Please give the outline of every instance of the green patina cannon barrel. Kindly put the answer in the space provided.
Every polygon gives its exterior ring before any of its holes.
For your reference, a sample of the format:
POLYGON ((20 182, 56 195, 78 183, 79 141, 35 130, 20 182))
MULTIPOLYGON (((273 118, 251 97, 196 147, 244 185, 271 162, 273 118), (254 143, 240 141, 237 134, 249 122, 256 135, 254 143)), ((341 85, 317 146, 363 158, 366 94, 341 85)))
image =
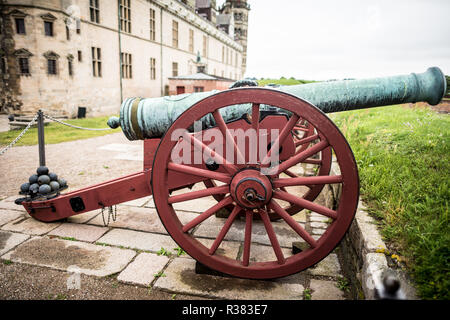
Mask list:
MULTIPOLYGON (((446 78, 440 69, 435 66, 422 73, 378 78, 322 82, 288 86, 282 86, 276 89, 293 95, 308 101, 326 113, 336 112, 405 103, 426 102, 432 105, 439 104, 446 91, 446 78)), ((124 133, 129 140, 133 140, 162 137, 178 116, 197 102, 219 91, 205 92, 155 98, 129 98, 124 101, 121 106, 119 119, 114 117, 108 120, 108 125, 114 128, 120 125, 124 133)), ((226 122, 237 120, 252 109, 250 104, 248 105, 238 105, 221 109, 222 116, 226 122)), ((201 118, 203 128, 215 126, 213 116, 201 118)), ((268 106, 260 106, 268 109, 274 107, 268 106)))

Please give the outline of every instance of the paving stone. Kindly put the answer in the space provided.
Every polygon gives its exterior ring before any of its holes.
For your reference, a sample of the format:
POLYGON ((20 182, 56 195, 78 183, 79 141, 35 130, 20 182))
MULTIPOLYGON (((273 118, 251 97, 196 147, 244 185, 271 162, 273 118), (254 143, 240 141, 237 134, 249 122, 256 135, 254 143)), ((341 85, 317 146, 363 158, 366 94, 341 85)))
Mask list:
POLYGON ((312 279, 310 283, 310 289, 313 291, 311 295, 311 300, 345 300, 344 293, 336 286, 337 282, 333 281, 320 280, 312 279))
POLYGON ((84 274, 98 276, 107 276, 119 272, 125 268, 135 255, 135 251, 131 250, 102 246, 92 244, 83 242, 56 239, 51 239, 47 237, 33 237, 5 255, 2 258, 21 263, 47 267, 60 270, 73 272, 75 270, 84 274))
POLYGON ((0 256, 4 254, 30 237, 29 235, 8 232, 4 231, 0 231, 0 256))
MULTIPOLYGON (((117 209, 117 216, 116 221, 110 220, 109 227, 115 227, 155 233, 168 234, 162 223, 156 210, 151 208, 145 208, 126 206, 122 206, 117 209)), ((183 212, 179 212, 177 215, 183 225, 198 216, 198 213, 183 212)), ((90 224, 104 226, 102 215, 100 214, 87 223, 90 224)))
POLYGON ((32 218, 19 218, 3 226, 1 230, 4 230, 22 233, 33 235, 41 235, 45 234, 62 224, 58 222, 47 223, 36 220, 32 218))
POLYGON ((94 218, 95 217, 100 213, 100 210, 95 210, 93 211, 92 211, 76 215, 72 216, 67 218, 67 222, 74 223, 82 224, 87 222, 94 218))
POLYGON ((51 231, 48 235, 52 235, 62 237, 74 238, 82 241, 93 242, 100 238, 101 236, 109 230, 108 228, 82 224, 67 223, 63 223, 62 225, 51 231))
POLYGON ((123 205, 130 206, 141 207, 145 205, 150 199, 150 197, 148 196, 142 198, 133 200, 127 202, 121 203, 121 207, 123 205))
POLYGON ((326 229, 312 229, 312 230, 311 234, 314 235, 323 235, 325 233, 326 229))
MULTIPOLYGON (((280 246, 290 248, 292 247, 292 242, 299 241, 303 241, 297 233, 289 226, 283 222, 273 222, 272 225, 278 239, 280 246)), ((225 223, 225 219, 217 218, 213 216, 202 222, 193 235, 208 238, 215 239, 225 223)), ((263 223, 259 220, 254 220, 252 227, 252 242, 261 244, 270 245, 270 241, 263 223)), ((226 240, 233 241, 243 241, 244 239, 245 221, 241 220, 235 220, 225 237, 226 240)), ((304 227, 304 223, 300 223, 303 227, 304 227)))
POLYGON ((129 264, 119 275, 117 279, 123 282, 143 285, 148 286, 155 279, 154 275, 163 269, 169 260, 169 258, 165 256, 159 256, 155 254, 147 253, 141 253, 136 257, 134 261, 129 264))
POLYGON ((321 222, 311 222, 310 225, 313 228, 319 228, 326 229, 328 226, 328 224, 321 222))
POLYGON ((0 209, 0 226, 1 226, 19 218, 23 218, 27 217, 27 214, 24 212, 22 212, 14 210, 6 210, 0 209))
POLYGON ((121 229, 113 229, 98 240, 97 243, 105 243, 111 245, 143 250, 156 252, 163 248, 167 250, 171 251, 179 246, 172 240, 170 236, 166 235, 149 233, 131 230, 121 229))
MULTIPOLYGON (((252 244, 250 249, 250 262, 259 262, 272 261, 276 261, 277 259, 272 247, 271 246, 267 246, 255 244, 252 244)), ((292 249, 284 248, 282 248, 282 252, 285 258, 292 256, 292 249)), ((240 257, 240 260, 242 260, 242 257, 240 257)))
POLYGON ((308 269, 308 273, 319 276, 324 276, 337 277, 341 275, 341 269, 339 261, 337 255, 333 253, 331 253, 321 261, 313 267, 308 269))
POLYGON ((299 283, 276 281, 269 281, 241 279, 225 277, 221 277, 195 273, 195 261, 186 259, 175 259, 169 263, 168 267, 164 271, 166 277, 160 277, 155 283, 153 287, 159 289, 179 293, 203 296, 212 298, 223 299, 227 299, 266 300, 270 299, 277 300, 301 300, 303 294, 304 286, 299 283))
MULTIPOLYGON (((222 241, 222 242, 218 249, 217 249, 215 254, 227 257, 232 259, 236 259, 238 255, 240 246, 240 243, 236 242, 226 241, 222 241)), ((202 239, 198 238, 197 240, 208 248, 210 248, 215 240, 209 239, 202 239)))
MULTIPOLYGON (((4 200, 2 201, 0 201, 0 209, 4 209, 15 210, 19 211, 26 212, 25 208, 21 205, 18 205, 13 202, 4 200)), ((19 196, 15 197, 18 198, 19 198, 19 196)))
POLYGON ((318 213, 311 213, 310 216, 310 221, 313 222, 327 222, 330 218, 326 216, 317 214, 318 213))

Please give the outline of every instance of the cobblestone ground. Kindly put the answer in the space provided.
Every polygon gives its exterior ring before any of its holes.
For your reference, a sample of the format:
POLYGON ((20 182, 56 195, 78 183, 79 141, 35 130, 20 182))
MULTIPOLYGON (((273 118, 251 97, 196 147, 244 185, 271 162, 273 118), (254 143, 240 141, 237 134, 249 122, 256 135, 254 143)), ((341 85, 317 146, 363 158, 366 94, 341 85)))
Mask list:
MULTIPOLYGON (((64 221, 49 223, 43 223, 30 218, 22 208, 13 202, 17 197, 17 189, 30 175, 37 160, 36 147, 18 147, 10 151, 6 159, 1 159, 2 174, 8 173, 2 180, 7 182, 0 188, 3 199, 0 203, 0 256, 4 264, 16 264, 33 267, 44 267, 64 273, 67 281, 59 281, 60 293, 75 289, 89 279, 113 279, 122 286, 129 286, 192 297, 200 297, 213 299, 342 300, 347 298, 346 293, 340 289, 342 273, 337 254, 333 252, 314 267, 290 276, 274 280, 250 280, 212 275, 207 272, 196 273, 196 261, 185 254, 177 256, 177 245, 167 233, 159 219, 151 196, 117 205, 117 219, 105 227, 103 215, 99 210, 71 217, 64 221), (158 254, 162 247, 171 253, 166 255, 158 254)), ((128 142, 121 133, 108 136, 47 146, 48 164, 50 169, 68 180, 72 190, 138 171, 142 168, 142 142, 128 142)), ((230 230, 220 248, 221 254, 239 260, 242 253, 242 221, 237 221, 230 230)), ((255 221, 251 260, 274 256, 267 236, 259 232, 263 228, 260 222, 255 221)), ((302 212, 294 216, 317 240, 327 227, 327 218, 314 214, 302 212)), ((199 236, 205 245, 212 243, 225 219, 213 216, 194 229, 194 235, 199 236)), ((272 222, 285 256, 292 254, 292 243, 296 240, 283 222, 272 222)), ((201 205, 210 206, 216 203, 213 198, 183 203, 181 220, 189 221, 199 214, 201 205)), ((30 298, 31 287, 26 296, 14 296, 15 299, 30 298)), ((0 275, 0 288, 2 283, 7 277, 0 275)), ((77 295, 84 299, 89 297, 77 295)))

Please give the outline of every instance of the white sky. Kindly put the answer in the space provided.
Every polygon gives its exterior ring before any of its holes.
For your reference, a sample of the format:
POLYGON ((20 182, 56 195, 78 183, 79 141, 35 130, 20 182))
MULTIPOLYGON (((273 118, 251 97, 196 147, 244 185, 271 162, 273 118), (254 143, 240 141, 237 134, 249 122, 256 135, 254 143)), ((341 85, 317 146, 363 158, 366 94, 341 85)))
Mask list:
MULTIPOLYGON (((270 0, 249 0, 251 7, 249 18, 248 45, 248 61, 246 77, 291 77, 316 80, 372 77, 423 72, 429 67, 438 65, 445 74, 450 75, 450 0, 270 0)), ((224 1, 216 1, 220 6, 224 1)))

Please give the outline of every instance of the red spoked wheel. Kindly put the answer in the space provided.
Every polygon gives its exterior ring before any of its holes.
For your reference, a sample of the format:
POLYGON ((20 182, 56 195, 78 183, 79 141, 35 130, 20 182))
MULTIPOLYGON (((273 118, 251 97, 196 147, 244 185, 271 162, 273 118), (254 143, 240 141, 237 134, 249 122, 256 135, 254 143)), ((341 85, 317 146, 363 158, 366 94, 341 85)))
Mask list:
MULTIPOLYGON (((220 272, 243 278, 264 279, 282 277, 301 271, 317 263, 329 254, 338 244, 348 229, 356 211, 359 194, 359 183, 356 163, 350 147, 342 134, 329 118, 318 109, 304 100, 282 92, 260 88, 243 88, 220 92, 197 103, 177 118, 161 141, 154 159, 151 182, 155 204, 162 223, 175 242, 197 261, 220 272), (266 125, 277 127, 280 131, 275 140, 271 142, 269 154, 279 149, 279 161, 272 163, 269 171, 261 159, 255 164, 244 155, 245 162, 234 163, 193 133, 187 131, 195 122, 206 116, 214 118, 218 128, 225 137, 229 136, 231 126, 245 127, 244 122, 224 123, 222 115, 224 109, 237 104, 251 104, 252 122, 250 126, 258 132, 266 125), (334 151, 341 174, 304 177, 284 177, 283 173, 328 148, 334 151), (289 192, 288 188, 329 184, 342 184, 338 208, 333 209, 289 192), (312 236, 303 224, 294 219, 282 206, 282 202, 307 209, 330 220, 326 231, 320 236, 312 236), (314 127, 318 134, 317 141, 300 152, 295 152, 291 134, 300 117, 314 127), (212 167, 211 163, 192 164, 173 161, 173 153, 182 143, 207 152, 217 165, 212 167), (281 121, 277 118, 259 122, 259 107, 264 104, 279 107, 292 113, 290 117, 281 121), (183 180, 192 181, 193 177, 199 182, 192 190, 184 189, 171 193, 174 185, 180 185, 183 180), (232 206, 232 212, 226 220, 215 218, 214 213, 227 206, 232 206), (290 249, 293 241, 305 243, 305 249, 294 255, 290 249), (270 221, 268 212, 274 212, 280 217, 280 221, 270 221), (201 187, 206 180, 216 181, 215 187, 201 187), (213 195, 224 196, 218 203, 213 199, 213 195), (193 206, 198 214, 188 213, 193 206), (197 210, 204 203, 205 209, 197 210), (194 205, 188 209, 188 202, 194 205)), ((239 149, 233 139, 231 145, 239 158, 239 149)))

